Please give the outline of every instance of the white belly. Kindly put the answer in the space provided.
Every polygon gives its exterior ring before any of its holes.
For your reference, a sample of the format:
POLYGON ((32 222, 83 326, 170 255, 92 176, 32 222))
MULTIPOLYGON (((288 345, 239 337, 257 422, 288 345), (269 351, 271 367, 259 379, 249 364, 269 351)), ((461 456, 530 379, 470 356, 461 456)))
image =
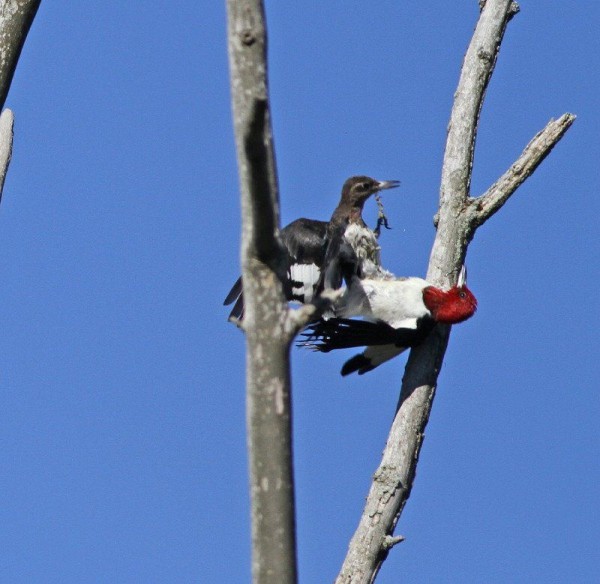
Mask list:
POLYGON ((429 283, 420 278, 410 278, 389 280, 370 278, 366 279, 353 281, 351 288, 347 291, 342 316, 346 317, 357 316, 364 316, 382 320, 386 322, 395 328, 415 328, 417 320, 429 313, 423 302, 423 290, 429 283))

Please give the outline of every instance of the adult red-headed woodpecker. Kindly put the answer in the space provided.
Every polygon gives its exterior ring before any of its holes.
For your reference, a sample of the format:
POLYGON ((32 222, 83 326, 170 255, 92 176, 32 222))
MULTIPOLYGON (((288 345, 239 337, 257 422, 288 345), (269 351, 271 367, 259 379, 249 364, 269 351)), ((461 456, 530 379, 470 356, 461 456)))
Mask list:
POLYGON ((455 286, 446 291, 431 285, 424 279, 413 277, 390 280, 380 279, 353 279, 336 312, 341 318, 321 320, 309 327, 308 339, 300 344, 324 352, 344 348, 367 346, 364 352, 355 356, 345 363, 341 371, 343 376, 355 372, 362 375, 406 350, 421 343, 437 323, 456 324, 468 319, 474 314, 477 308, 477 300, 466 284, 466 269, 463 265, 455 286), (353 320, 347 317, 358 315, 376 320, 353 320))
MULTIPOLYGON (((287 299, 307 303, 324 289, 339 289, 344 279, 348 281, 352 276, 377 278, 393 276, 381 267, 380 250, 376 234, 367 226, 362 217, 363 206, 370 196, 380 191, 399 187, 399 181, 379 181, 366 176, 354 176, 345 181, 339 203, 328 222, 303 218, 297 219, 281 230, 281 240, 287 253, 288 275, 284 287, 287 299)), ((244 310, 242 281, 240 276, 224 301, 225 306, 236 301, 229 318, 242 319, 244 310)))

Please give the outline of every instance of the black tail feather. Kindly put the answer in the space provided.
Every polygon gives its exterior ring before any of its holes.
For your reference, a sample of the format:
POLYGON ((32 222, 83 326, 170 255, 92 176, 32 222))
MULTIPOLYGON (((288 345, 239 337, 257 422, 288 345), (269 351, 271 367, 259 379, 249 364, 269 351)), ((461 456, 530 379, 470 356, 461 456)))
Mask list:
POLYGON ((224 301, 222 305, 228 305, 239 299, 239 298, 242 293, 243 288, 242 279, 241 275, 234 284, 231 289, 224 301))
POLYGON ((241 292, 238 298, 229 315, 229 320, 242 320, 244 315, 244 296, 241 292))
POLYGON ((244 313, 244 307, 243 286, 242 277, 240 276, 234 284, 224 300, 223 305, 228 305, 234 302, 235 303, 228 317, 229 320, 242 320, 244 313))
POLYGON ((435 323, 431 318, 420 319, 416 328, 394 328, 382 320, 372 321, 359 320, 340 318, 332 318, 327 320, 322 319, 310 325, 304 334, 306 338, 298 343, 298 346, 302 346, 323 352, 340 349, 366 346, 393 345, 400 347, 413 347, 421 343, 431 331, 435 323))
POLYGON ((358 372, 359 375, 362 375, 376 368, 371 364, 370 358, 369 360, 365 355, 361 353, 356 355, 347 361, 343 366, 341 370, 341 375, 346 376, 354 372, 358 372))
POLYGON ((396 342, 397 330, 381 320, 374 322, 339 318, 331 318, 326 320, 322 319, 310 325, 304 335, 306 339, 299 341, 298 345, 314 349, 323 352, 339 349, 360 347, 369 345, 392 344, 396 342))

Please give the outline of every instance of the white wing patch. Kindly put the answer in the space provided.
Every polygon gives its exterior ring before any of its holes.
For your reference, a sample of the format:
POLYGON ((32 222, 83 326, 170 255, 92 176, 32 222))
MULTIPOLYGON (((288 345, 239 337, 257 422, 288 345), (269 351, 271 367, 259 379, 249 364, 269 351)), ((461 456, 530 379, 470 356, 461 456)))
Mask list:
POLYGON ((310 303, 313 299, 315 288, 321 273, 319 268, 316 264, 312 263, 310 264, 294 264, 290 266, 290 280, 294 282, 294 285, 292 289, 294 296, 303 297, 303 303, 310 303))

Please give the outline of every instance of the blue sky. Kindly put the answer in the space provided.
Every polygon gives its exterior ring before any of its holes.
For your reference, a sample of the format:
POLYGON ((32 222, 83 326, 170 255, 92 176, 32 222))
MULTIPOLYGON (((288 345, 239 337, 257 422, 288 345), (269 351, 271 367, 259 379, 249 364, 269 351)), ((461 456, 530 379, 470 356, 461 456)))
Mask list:
MULTIPOLYGON (((239 201, 229 98, 224 3, 150 1, 143 4, 43 2, 27 41, 7 102, 16 115, 14 153, 0 208, 1 283, 0 334, 1 441, 0 580, 13 583, 249 582, 249 522, 244 417, 244 339, 220 304, 239 271, 239 201)), ((599 529, 598 258, 600 95, 599 5, 523 0, 521 12, 509 26, 482 115, 473 176, 473 194, 480 194, 506 169, 545 122, 569 110, 579 116, 574 126, 538 171, 476 236, 468 253, 469 283, 480 301, 477 316, 453 330, 411 498, 396 532, 408 538, 389 555, 379 583, 590 582, 597 578, 599 529)), ((384 264, 399 275, 424 275, 431 246, 446 125, 464 51, 477 18, 477 2, 268 2, 271 92, 283 222, 302 216, 328 218, 344 180, 355 173, 402 181, 402 188, 383 197, 393 230, 382 233, 384 264)), ((354 530, 391 421, 406 358, 401 357, 366 376, 341 379, 338 369, 352 353, 321 355, 293 351, 294 411, 300 574, 303 584, 333 581, 354 530)), ((364 215, 373 222, 377 208, 370 202, 364 215)))

